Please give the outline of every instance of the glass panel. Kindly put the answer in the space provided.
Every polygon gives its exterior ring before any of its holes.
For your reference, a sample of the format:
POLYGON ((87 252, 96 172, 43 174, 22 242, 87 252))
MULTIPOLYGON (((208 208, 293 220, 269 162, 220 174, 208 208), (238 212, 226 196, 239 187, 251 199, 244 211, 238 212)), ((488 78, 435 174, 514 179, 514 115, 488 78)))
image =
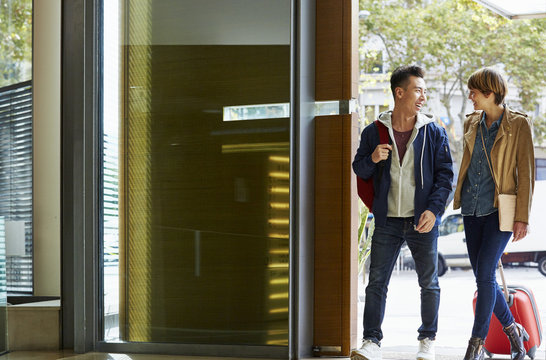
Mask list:
POLYGON ((32 257, 32 105, 32 86, 31 82, 32 66, 32 0, 7 0, 1 2, 0 15, 0 35, 2 39, 0 43, 0 354, 7 352, 7 295, 31 295, 33 290, 32 257))
POLYGON ((31 295, 33 290, 32 256, 33 252, 33 224, 32 211, 33 194, 32 153, 33 149, 32 100, 32 81, 27 81, 0 88, 0 217, 5 218, 6 238, 7 243, 6 254, 6 272, 7 290, 10 295, 31 295))
POLYGON ((290 42, 290 0, 126 0, 104 1, 103 78, 103 127, 104 293, 103 337, 105 341, 156 342, 199 344, 288 345, 289 253, 290 42))
POLYGON ((542 159, 536 159, 536 180, 546 180, 546 160, 542 159))
POLYGON ((8 350, 7 345, 7 292, 6 269, 6 246, 5 223, 5 218, 0 216, 0 354, 2 354, 8 350))
POLYGON ((32 131, 32 35, 32 0, 7 0, 1 2, 0 15, 0 81, 0 215, 6 221, 6 238, 8 246, 4 261, 7 291, 11 295, 33 295, 33 252, 32 185, 32 148, 33 144, 32 131))
POLYGON ((376 120, 375 107, 376 106, 372 105, 370 106, 365 106, 364 116, 365 120, 365 125, 369 124, 376 120))
POLYGON ((22 82, 32 79, 32 0, 1 0, 0 17, 0 33, 2 40, 0 44, 0 87, 22 82))

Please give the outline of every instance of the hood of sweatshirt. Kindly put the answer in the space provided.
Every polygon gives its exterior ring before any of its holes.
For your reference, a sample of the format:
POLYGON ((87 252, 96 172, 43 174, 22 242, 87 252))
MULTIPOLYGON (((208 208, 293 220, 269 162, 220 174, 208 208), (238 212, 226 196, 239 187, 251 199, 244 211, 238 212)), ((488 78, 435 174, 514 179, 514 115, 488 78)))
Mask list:
MULTIPOLYGON (((429 114, 421 113, 419 112, 417 115, 417 120, 415 126, 415 128, 419 129, 429 123, 431 123, 435 121, 433 115, 429 114)), ((392 129, 392 110, 391 110, 381 113, 380 114, 378 120, 386 126, 387 128, 392 129)))

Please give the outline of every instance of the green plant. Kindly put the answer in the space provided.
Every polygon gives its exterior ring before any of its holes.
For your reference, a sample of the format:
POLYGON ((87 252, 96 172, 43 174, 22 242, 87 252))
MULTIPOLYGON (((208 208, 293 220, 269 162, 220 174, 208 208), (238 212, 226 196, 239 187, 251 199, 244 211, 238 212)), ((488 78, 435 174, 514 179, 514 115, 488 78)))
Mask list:
MULTIPOLYGON (((360 23, 360 67, 370 73, 362 72, 361 81, 362 90, 375 86, 378 81, 386 83, 385 92, 390 95, 387 79, 398 65, 418 64, 425 68, 429 99, 434 96, 444 109, 446 116, 442 121, 448 134, 454 161, 459 164, 462 157, 463 142, 462 131, 466 113, 472 112, 468 101, 453 101, 458 97, 465 99, 468 95, 466 84, 468 77, 476 70, 485 66, 492 66, 504 72, 513 92, 509 105, 514 108, 526 112, 535 123, 541 125, 542 119, 534 119, 538 104, 542 98, 546 84, 546 18, 510 20, 496 14, 473 0, 360 0, 360 10, 370 13, 360 23), (384 78, 374 74, 374 65, 383 59, 384 78), (382 55, 377 54, 383 48, 382 55)), ((534 132, 541 139, 546 138, 546 127, 536 126, 534 132)))
POLYGON ((368 220, 369 210, 362 202, 360 199, 359 202, 360 224, 358 230, 358 247, 359 251, 358 258, 358 270, 359 276, 364 270, 364 266, 365 262, 369 255, 371 250, 371 241, 374 229, 374 219, 372 218, 369 224, 367 234, 366 233, 366 225, 368 220))
POLYGON ((0 86, 5 86, 31 79, 32 73, 32 0, 2 0, 0 6, 0 86))

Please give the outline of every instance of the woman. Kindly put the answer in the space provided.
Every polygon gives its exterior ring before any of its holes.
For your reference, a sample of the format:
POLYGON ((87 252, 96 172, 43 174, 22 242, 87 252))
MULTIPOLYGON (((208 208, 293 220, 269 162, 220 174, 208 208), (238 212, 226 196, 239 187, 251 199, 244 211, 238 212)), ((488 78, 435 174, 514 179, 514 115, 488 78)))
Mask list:
POLYGON ((468 98, 472 101, 475 111, 467 116, 464 126, 464 150, 454 198, 454 209, 460 208, 464 221, 467 248, 477 285, 477 299, 472 334, 464 360, 481 360, 484 356, 483 344, 489 328, 489 324, 492 313, 497 317, 509 339, 511 347, 511 359, 522 360, 526 354, 523 344, 528 335, 521 325, 516 323, 508 307, 502 292, 496 281, 495 272, 499 260, 511 236, 512 232, 499 230, 498 201, 498 193, 516 195, 516 209, 513 229, 513 241, 518 241, 526 237, 534 183, 534 154, 530 123, 526 115, 512 110, 503 103, 507 90, 506 82, 498 72, 490 68, 483 68, 471 75, 467 83, 470 93, 468 98))

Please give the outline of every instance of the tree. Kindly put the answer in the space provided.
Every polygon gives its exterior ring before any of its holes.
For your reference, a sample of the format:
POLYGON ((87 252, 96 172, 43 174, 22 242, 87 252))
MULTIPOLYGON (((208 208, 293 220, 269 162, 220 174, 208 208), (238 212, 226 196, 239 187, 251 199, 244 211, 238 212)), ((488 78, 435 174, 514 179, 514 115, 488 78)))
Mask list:
POLYGON ((0 86, 4 86, 15 83, 31 79, 32 47, 32 0, 0 0, 0 86))
MULTIPOLYGON (((426 81, 431 87, 432 96, 437 96, 450 120, 446 126, 450 139, 454 159, 459 163, 462 156, 462 137, 456 136, 455 127, 461 126, 467 112, 467 102, 463 101, 459 109, 454 109, 452 100, 455 95, 460 94, 467 95, 466 82, 471 73, 484 66, 494 66, 504 71, 510 83, 517 87, 519 95, 519 107, 530 114, 534 113, 538 99, 544 92, 546 83, 546 19, 520 20, 511 21, 493 13, 471 0, 439 0, 435 1, 417 0, 360 0, 360 8, 369 12, 360 31, 361 48, 365 47, 367 41, 374 36, 380 38, 385 50, 389 71, 403 64, 419 64, 427 70, 426 81)), ((371 57, 363 56, 363 66, 370 66, 364 63, 371 57)), ((371 75, 364 75, 364 81, 371 75)), ((535 131, 545 128, 539 126, 535 131)), ((545 136, 539 132, 539 138, 545 136)))

